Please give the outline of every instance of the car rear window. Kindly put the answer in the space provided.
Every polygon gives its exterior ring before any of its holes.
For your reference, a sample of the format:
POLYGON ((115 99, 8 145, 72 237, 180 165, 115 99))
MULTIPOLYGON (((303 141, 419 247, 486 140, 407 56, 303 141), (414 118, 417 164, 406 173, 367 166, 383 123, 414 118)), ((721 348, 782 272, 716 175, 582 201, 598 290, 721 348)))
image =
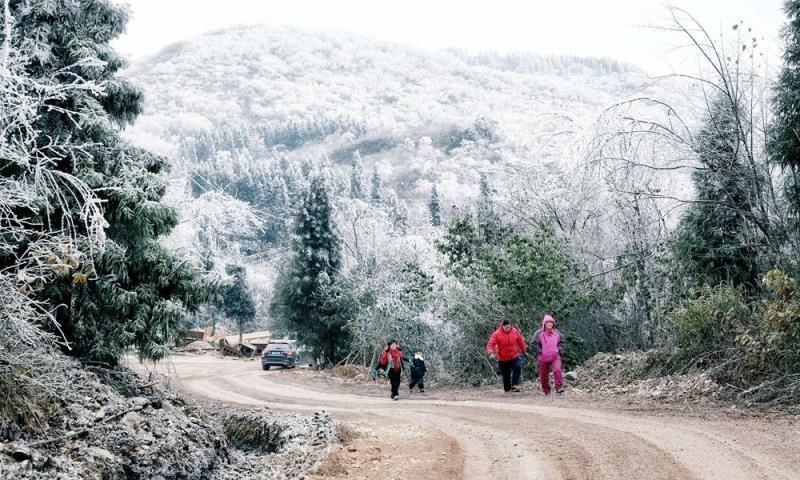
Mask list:
POLYGON ((273 344, 268 344, 266 348, 264 349, 269 350, 277 350, 286 351, 290 350, 290 346, 289 344, 281 343, 275 343, 273 344))

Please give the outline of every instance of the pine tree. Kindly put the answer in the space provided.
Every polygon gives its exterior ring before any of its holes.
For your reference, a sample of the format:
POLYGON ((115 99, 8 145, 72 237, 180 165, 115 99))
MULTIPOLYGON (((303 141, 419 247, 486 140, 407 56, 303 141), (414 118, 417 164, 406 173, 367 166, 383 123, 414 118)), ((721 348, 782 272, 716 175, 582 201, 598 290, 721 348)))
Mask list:
MULTIPOLYGON (((43 109, 35 128, 42 146, 54 139, 65 139, 85 146, 83 155, 61 155, 56 151, 55 168, 87 183, 103 200, 104 216, 108 223, 106 248, 97 252, 90 243, 84 242, 82 251, 69 259, 53 258, 52 262, 63 265, 60 278, 41 291, 41 298, 53 306, 56 319, 72 354, 113 364, 131 346, 137 347, 140 358, 159 359, 167 355, 169 346, 177 334, 181 319, 205 299, 207 291, 198 280, 195 268, 160 245, 157 238, 168 233, 177 223, 176 212, 160 202, 167 188, 163 174, 168 169, 165 159, 131 146, 120 138, 120 129, 132 122, 142 110, 142 92, 116 74, 126 64, 110 46, 110 42, 124 31, 128 16, 127 10, 104 0, 77 2, 69 0, 53 0, 46 2, 13 1, 10 5, 19 48, 31 58, 25 68, 30 76, 45 83, 55 78, 65 83, 78 78, 103 84, 103 91, 70 89, 65 97, 43 109)), ((39 227, 44 231, 58 231, 65 224, 73 225, 78 236, 87 237, 79 206, 73 202, 55 213, 29 212, 33 225, 39 218, 49 218, 39 227)), ((0 259, 0 269, 9 266, 15 256, 5 253, 0 259)), ((20 173, 5 168, 0 175, 12 179, 20 173)), ((63 198, 73 198, 68 188, 63 187, 63 198)), ((21 252, 27 247, 24 241, 20 246, 21 252)))
POLYGON ((343 322, 332 313, 325 310, 325 298, 328 290, 337 277, 341 266, 341 252, 340 241, 334 226, 332 206, 324 182, 320 177, 315 177, 302 200, 294 225, 293 255, 287 270, 279 278, 271 308, 274 317, 285 319, 302 341, 312 347, 329 361, 338 361, 337 350, 346 340, 343 322))
POLYGON ((370 199, 373 204, 377 204, 381 203, 382 199, 382 180, 376 164, 373 168, 373 173, 371 179, 371 186, 370 199))
POLYGON ((488 178, 485 174, 481 174, 480 178, 479 187, 480 194, 479 203, 479 210, 491 210, 492 194, 492 189, 489 183, 488 178))
POLYGON ((406 235, 408 228, 408 209, 404 200, 398 198, 397 194, 390 188, 388 195, 389 213, 395 230, 402 235, 406 235))
POLYGON ((784 30, 784 36, 786 47, 783 55, 784 65, 779 75, 772 101, 775 117, 772 132, 770 145, 773 160, 782 165, 796 168, 800 166, 800 138, 797 134, 800 129, 800 105, 796 100, 800 87, 800 0, 785 0, 784 9, 788 17, 788 22, 784 30))
POLYGON ((364 199, 365 195, 363 183, 363 163, 358 149, 354 154, 350 183, 351 198, 358 199, 364 199))
POLYGON ((774 118, 770 134, 769 150, 773 161, 789 169, 790 173, 787 179, 786 192, 794 208, 795 218, 800 218, 800 135, 800 103, 796 100, 800 94, 800 0, 785 0, 784 10, 788 17, 788 22, 784 28, 785 50, 783 55, 784 63, 775 86, 772 101, 774 118))
POLYGON ((697 135, 695 148, 703 168, 693 172, 693 180, 697 193, 697 201, 690 206, 679 225, 675 246, 678 261, 696 285, 728 283, 753 286, 757 284, 758 266, 757 247, 758 239, 752 226, 753 184, 761 179, 754 178, 741 157, 739 146, 739 131, 728 100, 720 98, 712 102, 705 124, 697 135))
POLYGON ((478 225, 481 231, 482 237, 490 233, 488 232, 496 224, 496 220, 492 204, 492 190, 487 177, 485 174, 481 174, 479 185, 479 196, 477 209, 478 213, 478 225))
POLYGON ((227 274, 233 277, 232 283, 223 289, 221 301, 219 307, 227 317, 235 320, 239 334, 239 343, 242 344, 243 333, 244 329, 251 325, 255 317, 256 312, 254 302, 247 288, 246 277, 246 271, 242 265, 227 265, 225 270, 227 274))
POLYGON ((435 183, 432 188, 429 204, 430 220, 432 225, 437 227, 442 225, 441 210, 440 202, 438 192, 435 183))

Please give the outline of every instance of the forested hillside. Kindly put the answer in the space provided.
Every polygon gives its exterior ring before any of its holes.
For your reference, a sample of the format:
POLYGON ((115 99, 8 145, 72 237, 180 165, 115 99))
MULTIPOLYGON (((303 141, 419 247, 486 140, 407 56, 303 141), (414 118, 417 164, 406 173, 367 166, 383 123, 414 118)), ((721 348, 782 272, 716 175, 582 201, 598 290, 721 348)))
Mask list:
MULTIPOLYGON (((279 259, 291 231, 286 222, 294 215, 293 203, 313 169, 324 172, 335 197, 341 198, 340 215, 352 208, 366 208, 372 216, 382 210, 375 203, 386 203, 386 221, 401 224, 402 235, 420 235, 428 247, 437 233, 431 229, 430 205, 434 190, 445 223, 479 201, 482 182, 490 191, 496 209, 516 225, 530 204, 561 216, 558 220, 593 229, 592 238, 580 241, 595 244, 582 260, 613 257, 616 232, 609 231, 606 207, 608 185, 588 178, 596 162, 586 144, 600 124, 606 108, 626 99, 644 97, 687 100, 651 80, 634 67, 605 59, 486 54, 471 56, 459 51, 424 51, 345 34, 317 33, 262 27, 244 27, 215 32, 171 47, 129 68, 128 75, 145 89, 145 112, 127 135, 137 143, 170 156, 175 164, 172 196, 187 220, 173 238, 174 244, 202 252, 205 257, 218 257, 218 268, 229 262, 246 263, 253 279, 250 283, 260 300, 261 319, 273 285, 272 260, 279 259), (353 205, 353 197, 367 202, 353 205)), ((687 191, 688 175, 663 184, 678 193, 687 191)), ((657 109, 641 101, 634 109, 644 115, 657 109)), ((350 249, 344 264, 352 268, 351 257, 365 256, 350 249)), ((341 227, 347 236, 359 229, 341 227)))

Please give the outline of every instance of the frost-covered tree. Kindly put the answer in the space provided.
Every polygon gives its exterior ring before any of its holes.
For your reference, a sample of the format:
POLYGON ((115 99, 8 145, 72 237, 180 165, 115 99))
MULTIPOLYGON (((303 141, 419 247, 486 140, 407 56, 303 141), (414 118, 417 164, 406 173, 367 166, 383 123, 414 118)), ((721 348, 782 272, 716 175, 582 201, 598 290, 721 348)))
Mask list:
POLYGON ((769 146, 772 160, 788 169, 790 173, 786 186, 786 193, 794 207, 796 220, 796 227, 800 227, 800 191, 800 126, 800 105, 797 100, 800 90, 800 0, 785 0, 784 10, 789 20, 784 29, 785 48, 783 56, 784 64, 774 88, 772 107, 775 115, 772 126, 769 146))
POLYGON ((402 235, 406 234, 409 226, 408 221, 408 209, 405 201, 398 197, 394 190, 390 190, 387 195, 388 199, 389 215, 395 230, 402 235))
MULTIPOLYGON (((34 82, 48 82, 55 78, 63 85, 62 94, 39 107, 39 114, 32 128, 40 146, 66 141, 83 146, 78 150, 51 150, 52 169, 64 176, 74 176, 92 189, 103 203, 103 213, 107 223, 105 248, 99 250, 86 240, 71 255, 53 255, 46 261, 60 265, 60 276, 40 291, 40 298, 53 306, 57 333, 63 334, 68 353, 113 364, 130 347, 136 347, 141 358, 158 359, 165 357, 185 314, 204 300, 206 294, 194 265, 176 257, 157 242, 177 224, 176 212, 160 202, 166 188, 163 175, 167 167, 166 160, 123 142, 119 130, 132 122, 142 110, 142 92, 116 74, 126 63, 110 46, 110 42, 123 32, 128 16, 127 10, 104 0, 85 2, 55 0, 47 2, 10 2, 6 25, 13 25, 13 45, 28 56, 24 69, 34 82), (100 89, 69 89, 73 82, 94 82, 100 89)), ((21 212, 24 221, 45 234, 71 229, 73 237, 89 237, 83 204, 68 200, 56 211, 44 212, 42 207, 21 212)), ((34 236, 22 240, 16 251, 1 253, 0 269, 8 268, 19 254, 32 246, 34 236)), ((18 181, 25 173, 23 168, 2 168, 2 178, 7 181, 18 181)), ((53 185, 64 199, 74 198, 73 186, 53 185)), ((1 35, 4 42, 10 31, 7 27, 1 35)))
POLYGON ((370 199, 372 203, 377 204, 381 203, 383 195, 382 188, 382 181, 381 177, 376 164, 373 168, 373 172, 371 178, 371 182, 370 199))
POLYGON ((227 265, 225 271, 231 278, 230 284, 223 289, 220 302, 219 307, 225 315, 235 321, 239 335, 239 343, 241 344, 244 329, 251 325, 255 317, 256 312, 255 305, 247 287, 246 276, 246 271, 242 265, 227 265))
POLYGON ((479 213, 484 214, 488 213, 492 211, 492 199, 493 193, 492 188, 488 180, 488 178, 485 174, 481 174, 479 184, 479 190, 480 194, 478 207, 479 213))
POLYGON ((741 155, 741 144, 735 115, 726 99, 717 99, 709 108, 708 118, 696 137, 696 151, 702 167, 693 173, 692 177, 697 193, 697 200, 691 204, 680 224, 675 244, 677 259, 697 285, 726 283, 755 286, 758 282, 759 238, 753 225, 754 189, 762 179, 754 177, 741 155))
POLYGON ((431 195, 428 206, 429 208, 430 219, 431 225, 436 226, 441 226, 442 224, 441 208, 440 201, 437 188, 435 184, 434 184, 431 191, 431 195))
POLYGON ((312 347, 328 361, 336 362, 339 347, 345 344, 346 339, 341 320, 324 309, 326 293, 338 276, 342 261, 340 241, 333 220, 333 207, 323 179, 318 175, 312 181, 299 206, 293 230, 292 257, 286 269, 279 277, 271 307, 273 316, 287 323, 298 335, 301 340, 312 347))
POLYGON ((363 163, 359 152, 355 151, 353 158, 353 162, 350 180, 350 186, 351 198, 358 199, 364 199, 365 195, 363 180, 363 163))
MULTIPOLYGON (((47 109, 71 93, 102 91, 102 87, 95 82, 77 78, 72 83, 62 84, 56 72, 49 76, 32 77, 29 69, 30 55, 20 49, 20 38, 9 11, 10 1, 5 0, 0 8, 2 17, 0 59, 0 195, 0 363, 0 424, 27 427, 47 425, 54 401, 61 401, 66 391, 74 387, 74 379, 68 378, 69 365, 63 356, 52 354, 61 338, 44 330, 54 319, 50 313, 53 307, 39 298, 41 290, 71 274, 70 280, 79 288, 88 278, 82 271, 70 271, 84 245, 90 245, 97 251, 105 246, 104 218, 98 197, 83 180, 58 168, 59 159, 69 155, 81 155, 85 146, 79 139, 51 137, 43 141, 36 127, 47 109), (60 212, 70 207, 82 212, 82 225, 78 228, 60 212), (62 222, 59 229, 44 227, 51 221, 62 222)), ((77 120, 83 115, 66 106, 63 110, 77 120)))

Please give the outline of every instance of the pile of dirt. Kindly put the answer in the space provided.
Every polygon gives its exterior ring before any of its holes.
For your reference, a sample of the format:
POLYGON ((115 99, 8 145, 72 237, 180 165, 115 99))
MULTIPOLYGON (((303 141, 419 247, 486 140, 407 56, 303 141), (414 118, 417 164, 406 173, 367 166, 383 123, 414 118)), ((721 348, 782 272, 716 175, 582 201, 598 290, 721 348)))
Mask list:
POLYGON ((712 403, 723 398, 724 388, 703 372, 696 372, 684 374, 659 375, 656 366, 664 362, 666 353, 658 350, 651 350, 646 352, 598 353, 577 369, 574 374, 574 382, 576 389, 602 395, 627 396, 643 399, 650 399, 665 403, 712 403))
POLYGON ((196 340, 184 346, 179 349, 180 352, 195 353, 199 353, 212 352, 217 350, 217 348, 207 341, 201 340, 196 340))
POLYGON ((135 380, 136 385, 108 385, 108 375, 93 373, 76 364, 65 373, 74 387, 67 390, 47 424, 34 427, 21 427, 7 421, 0 429, 0 478, 29 479, 55 478, 64 479, 210 479, 256 478, 266 480, 297 478, 319 463, 327 455, 335 441, 334 426, 330 416, 321 413, 310 417, 281 415, 268 412, 213 412, 187 402, 172 393, 147 384, 130 372, 126 376, 135 380), (263 432, 249 437, 249 443, 244 441, 241 432, 263 432), (253 428, 254 425, 269 425, 269 428, 253 428))
POLYGON ((333 368, 332 373, 334 377, 338 377, 343 379, 346 381, 362 382, 370 379, 370 370, 366 367, 354 364, 346 364, 344 365, 339 365, 333 368))

